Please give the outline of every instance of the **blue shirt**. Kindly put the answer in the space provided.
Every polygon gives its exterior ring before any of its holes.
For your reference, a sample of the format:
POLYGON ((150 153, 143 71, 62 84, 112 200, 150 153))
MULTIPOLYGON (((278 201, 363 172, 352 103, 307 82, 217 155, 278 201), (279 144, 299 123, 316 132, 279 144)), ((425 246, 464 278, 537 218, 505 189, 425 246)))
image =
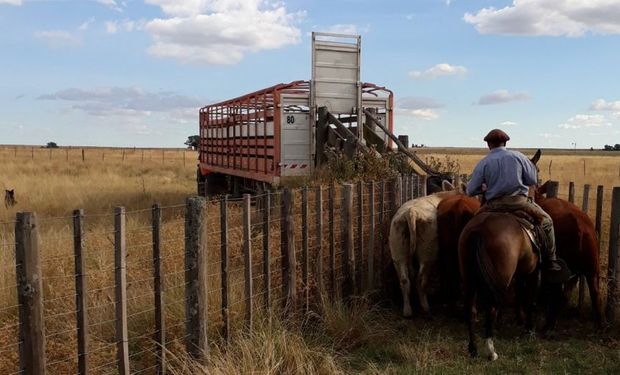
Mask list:
POLYGON ((482 193, 482 183, 486 184, 487 188, 484 197, 488 200, 505 196, 523 195, 527 197, 528 191, 528 187, 537 184, 537 171, 534 165, 526 156, 519 152, 505 149, 507 147, 500 147, 490 150, 488 155, 477 164, 467 185, 467 195, 472 196, 477 195, 482 193))

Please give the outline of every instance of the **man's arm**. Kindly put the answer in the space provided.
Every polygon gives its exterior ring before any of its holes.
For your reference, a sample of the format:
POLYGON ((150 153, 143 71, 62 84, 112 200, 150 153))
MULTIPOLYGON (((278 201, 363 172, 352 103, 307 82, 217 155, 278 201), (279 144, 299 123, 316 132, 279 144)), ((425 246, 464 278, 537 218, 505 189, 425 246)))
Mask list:
POLYGON ((466 193, 470 196, 474 196, 483 193, 483 188, 482 186, 484 182, 484 165, 483 161, 480 161, 473 170, 470 180, 467 185, 466 193))

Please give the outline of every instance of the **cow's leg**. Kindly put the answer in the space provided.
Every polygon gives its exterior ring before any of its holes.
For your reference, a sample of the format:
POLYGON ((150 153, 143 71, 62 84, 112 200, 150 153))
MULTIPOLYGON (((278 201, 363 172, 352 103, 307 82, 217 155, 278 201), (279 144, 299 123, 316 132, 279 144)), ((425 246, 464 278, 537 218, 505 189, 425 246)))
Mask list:
POLYGON ((412 317, 412 309, 410 299, 410 289, 409 268, 406 262, 399 262, 395 265, 399 278, 403 301, 403 317, 408 318, 412 317))
POLYGON ((571 297, 578 281, 580 276, 576 276, 571 278, 564 283, 563 298, 563 303, 567 306, 571 305, 570 304, 571 297))
POLYGON ((598 273, 587 275, 586 278, 588 285, 589 291, 593 312, 595 316, 595 321, 599 329, 603 329, 606 324, 604 315, 602 311, 599 284, 599 277, 598 273))
POLYGON ((425 313, 430 313, 430 309, 429 305, 426 291, 428 286, 428 270, 429 266, 422 263, 419 266, 418 273, 416 279, 416 284, 418 296, 421 307, 425 313))
POLYGON ((494 334, 493 334, 495 322, 497 317, 497 310, 494 306, 490 306, 486 309, 485 332, 485 354, 490 361, 495 361, 498 357, 494 347, 493 338, 494 334))

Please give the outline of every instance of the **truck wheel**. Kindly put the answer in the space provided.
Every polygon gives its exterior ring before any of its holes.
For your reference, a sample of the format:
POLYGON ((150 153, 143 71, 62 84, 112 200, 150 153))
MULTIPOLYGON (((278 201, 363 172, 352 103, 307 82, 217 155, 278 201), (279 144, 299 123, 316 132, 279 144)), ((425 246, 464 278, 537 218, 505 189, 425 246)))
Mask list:
POLYGON ((227 194, 229 191, 228 182, 225 174, 218 173, 209 173, 206 177, 206 187, 205 192, 206 190, 207 195, 211 196, 216 195, 227 194))

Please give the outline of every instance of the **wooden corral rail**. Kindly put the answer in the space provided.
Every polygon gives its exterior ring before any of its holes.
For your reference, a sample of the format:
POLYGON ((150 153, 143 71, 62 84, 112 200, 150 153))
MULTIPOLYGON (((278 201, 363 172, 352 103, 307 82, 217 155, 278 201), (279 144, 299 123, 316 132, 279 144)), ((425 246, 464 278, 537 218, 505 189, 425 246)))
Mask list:
MULTIPOLYGON (((146 266, 152 285, 140 291, 148 294, 152 305, 138 312, 132 312, 130 286, 142 281, 128 277, 133 255, 127 241, 128 213, 121 207, 115 209, 113 235, 109 248, 114 255, 114 267, 110 268, 114 285, 110 285, 114 298, 111 323, 117 335, 108 342, 116 356, 107 363, 95 359, 97 350, 94 346, 95 326, 106 323, 93 323, 89 314, 96 312, 91 302, 99 296, 86 281, 89 264, 84 260, 90 232, 85 229, 84 219, 89 217, 80 209, 72 214, 75 269, 69 276, 75 280, 75 311, 69 311, 75 318, 74 332, 77 337, 74 354, 67 358, 50 360, 45 348, 60 336, 46 332, 44 321, 47 313, 41 280, 47 277, 41 270, 40 240, 41 220, 33 213, 19 213, 15 225, 15 242, 20 341, 7 344, 19 346, 16 367, 23 374, 53 373, 49 366, 63 361, 73 363, 75 371, 81 374, 99 373, 103 368, 121 373, 166 372, 173 335, 184 342, 188 352, 199 360, 204 359, 210 348, 218 343, 227 344, 236 330, 250 330, 257 319, 283 313, 292 318, 309 310, 317 311, 325 296, 337 299, 363 294, 380 287, 389 258, 386 243, 387 225, 393 213, 403 202, 424 194, 424 179, 418 176, 400 176, 393 180, 278 191, 235 199, 226 197, 210 200, 200 197, 191 197, 182 205, 185 230, 173 230, 183 236, 174 246, 180 248, 173 257, 162 250, 171 242, 164 232, 166 207, 154 206, 143 211, 149 215, 150 225, 140 228, 152 236, 152 254, 148 251, 146 266), (165 297, 176 273, 182 277, 183 296, 176 302, 165 297), (129 319, 145 312, 150 318, 144 331, 136 332, 129 319), (172 325, 171 305, 178 302, 183 315, 172 325), (148 338, 146 349, 132 344, 136 336, 148 338), (163 266, 171 261, 175 262, 173 269, 163 266)), ((619 318, 620 187, 613 189, 607 275, 607 317, 612 324, 619 318)), ((598 185, 595 218, 597 232, 601 238, 604 189, 598 185)), ((590 187, 586 184, 581 200, 584 211, 588 212, 590 187)), ((548 196, 558 196, 559 183, 549 184, 548 196)), ((573 183, 572 198, 577 199, 573 183)), ((5 351, 7 346, 0 344, 0 350, 5 351)), ((584 290, 578 299, 582 304, 584 290)))

